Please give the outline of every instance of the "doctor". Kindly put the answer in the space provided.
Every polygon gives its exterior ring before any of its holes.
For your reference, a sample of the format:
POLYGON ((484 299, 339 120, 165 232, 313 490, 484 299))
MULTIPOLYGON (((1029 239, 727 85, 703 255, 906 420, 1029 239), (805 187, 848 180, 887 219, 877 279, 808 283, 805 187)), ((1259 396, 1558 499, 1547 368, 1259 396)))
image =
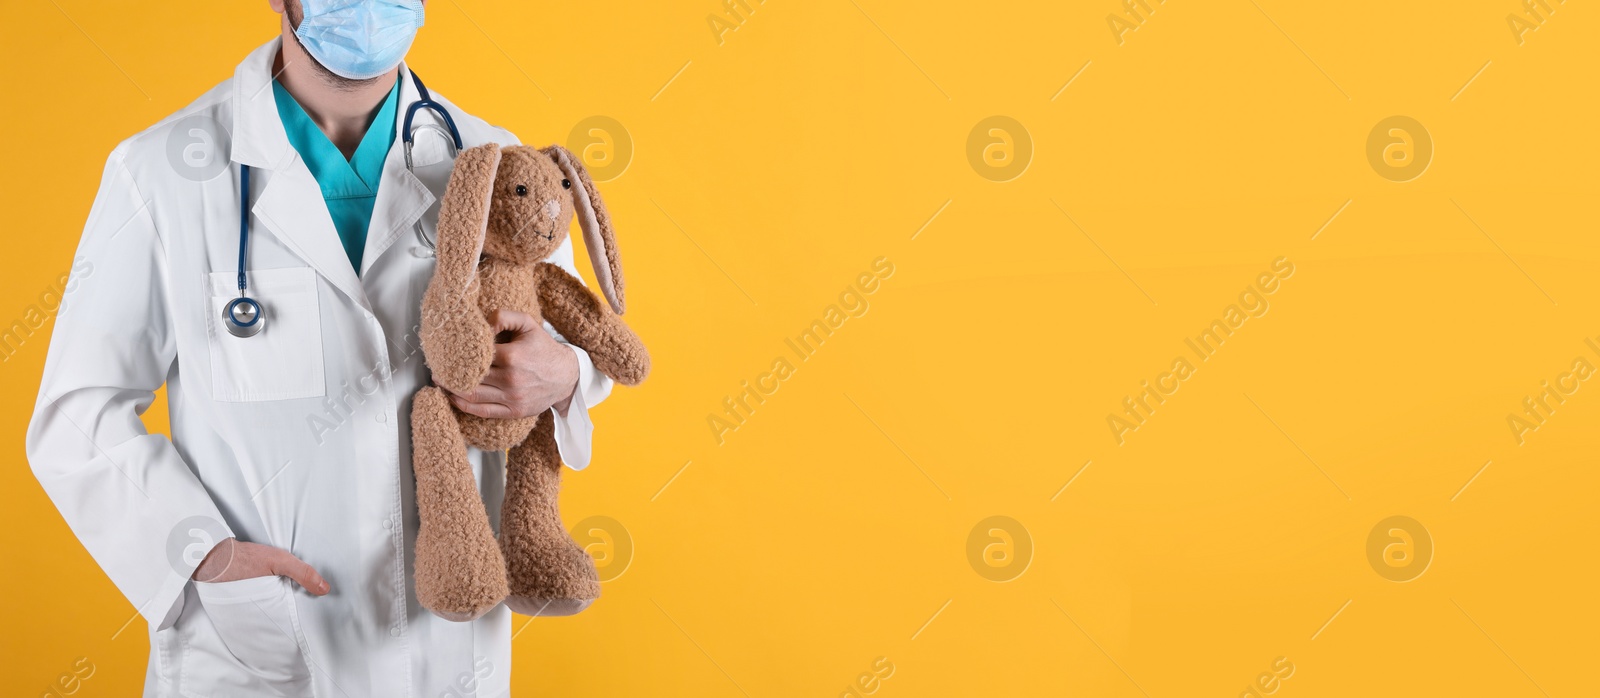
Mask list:
MULTIPOLYGON (((417 341, 420 301, 434 268, 430 243, 458 132, 462 147, 517 140, 432 93, 449 118, 422 108, 411 125, 417 136, 410 169, 403 144, 408 106, 427 99, 423 83, 402 60, 424 18, 421 0, 270 0, 281 17, 281 35, 249 55, 230 78, 163 122, 121 143, 110 156, 77 253, 86 263, 59 315, 26 445, 33 471, 74 532, 148 624, 151 649, 145 696, 272 696, 367 697, 503 696, 509 693, 511 614, 503 605, 470 624, 445 621, 420 608, 413 592, 411 551, 417 530, 408 418, 412 394, 430 381, 417 341), (241 294, 259 301, 264 325, 255 334, 229 332, 223 312, 241 294), (147 433, 138 418, 164 383, 168 391, 172 439, 147 433)), ((553 410, 561 456, 573 468, 588 464, 591 427, 586 410, 604 399, 612 386, 581 350, 563 343, 526 315, 506 313, 496 323, 505 338, 484 386, 454 400, 461 410, 488 417, 523 417, 553 410)), ((494 521, 504 489, 503 455, 474 453, 474 472, 494 521)), ((569 241, 551 259, 576 277, 569 241)))

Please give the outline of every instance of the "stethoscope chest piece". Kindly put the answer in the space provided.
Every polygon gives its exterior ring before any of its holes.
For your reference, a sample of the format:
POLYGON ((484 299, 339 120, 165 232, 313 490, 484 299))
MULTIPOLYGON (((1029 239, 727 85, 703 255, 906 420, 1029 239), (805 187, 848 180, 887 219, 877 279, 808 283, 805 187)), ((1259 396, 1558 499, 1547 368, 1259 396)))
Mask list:
POLYGON ((227 332, 233 336, 242 338, 254 336, 263 329, 265 322, 264 310, 259 302, 247 297, 240 297, 228 302, 223 311, 223 323, 227 332))

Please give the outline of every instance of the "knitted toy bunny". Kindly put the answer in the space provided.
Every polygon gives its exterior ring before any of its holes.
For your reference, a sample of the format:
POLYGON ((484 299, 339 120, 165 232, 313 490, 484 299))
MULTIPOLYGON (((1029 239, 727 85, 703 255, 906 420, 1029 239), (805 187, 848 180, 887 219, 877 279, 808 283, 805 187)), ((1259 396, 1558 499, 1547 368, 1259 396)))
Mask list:
MULTIPOLYGON (((649 355, 639 339, 618 317, 623 311, 623 279, 612 225, 606 209, 583 165, 563 147, 481 145, 460 153, 441 203, 437 241, 437 266, 422 302, 421 344, 436 384, 459 394, 477 387, 492 365, 496 338, 490 318, 500 308, 521 311, 550 323, 567 341, 586 350, 598 370, 625 385, 639 384, 649 372, 649 355), (576 277, 543 260, 562 245, 576 214, 608 310, 576 277)), ((600 595, 595 562, 565 532, 557 506, 561 467, 550 413, 522 419, 485 419, 456 410, 439 387, 429 385, 416 394, 412 411, 413 462, 420 526, 415 549, 416 596, 422 605, 444 619, 472 621, 503 601, 514 611, 528 615, 568 615, 581 611, 600 595), (466 454, 468 445, 487 451, 509 449, 499 540, 495 538, 466 454)))

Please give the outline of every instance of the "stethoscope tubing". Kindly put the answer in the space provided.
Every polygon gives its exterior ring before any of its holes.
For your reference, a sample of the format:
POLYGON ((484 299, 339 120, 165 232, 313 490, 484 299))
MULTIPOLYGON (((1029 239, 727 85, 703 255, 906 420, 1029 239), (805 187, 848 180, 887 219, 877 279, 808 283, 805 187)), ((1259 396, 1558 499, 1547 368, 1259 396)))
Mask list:
MULTIPOLYGON (((264 306, 247 294, 247 258, 249 237, 250 205, 250 166, 240 163, 240 222, 237 283, 239 296, 224 307, 223 316, 225 328, 231 334, 238 337, 248 337, 259 333, 265 324, 264 306), (240 320, 241 305, 249 320, 240 320)), ((425 109, 434 113, 443 121, 456 154, 462 149, 462 140, 454 120, 443 105, 431 99, 431 95, 417 74, 410 71, 419 98, 408 106, 402 125, 405 162, 408 171, 412 170, 411 152, 414 140, 413 120, 417 111, 425 109)), ((415 226, 419 242, 431 253, 436 245, 427 239, 419 220, 415 226)), ((440 131, 437 126, 418 126, 440 131)))

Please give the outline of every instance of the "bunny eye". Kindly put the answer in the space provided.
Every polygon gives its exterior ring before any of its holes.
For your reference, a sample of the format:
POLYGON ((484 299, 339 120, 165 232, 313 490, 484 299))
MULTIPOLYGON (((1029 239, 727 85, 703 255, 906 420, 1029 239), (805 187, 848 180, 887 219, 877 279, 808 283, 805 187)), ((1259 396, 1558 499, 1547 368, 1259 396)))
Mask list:
POLYGON ((561 179, 561 184, 564 189, 571 189, 571 183, 569 179, 561 179))
POLYGON ((526 196, 528 192, 528 188, 524 185, 519 184, 515 188, 515 193, 519 196, 526 196))

